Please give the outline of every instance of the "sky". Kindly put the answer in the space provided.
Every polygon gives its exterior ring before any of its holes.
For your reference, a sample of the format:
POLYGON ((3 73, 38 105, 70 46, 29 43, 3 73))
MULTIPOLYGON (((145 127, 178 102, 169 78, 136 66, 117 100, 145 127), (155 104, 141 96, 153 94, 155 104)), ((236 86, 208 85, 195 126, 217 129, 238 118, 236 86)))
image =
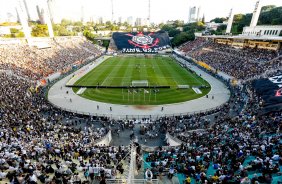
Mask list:
MULTIPOLYGON (((157 23, 169 20, 183 20, 187 23, 189 8, 191 6, 201 6, 201 11, 205 16, 205 20, 208 21, 216 17, 227 17, 232 7, 235 14, 240 13, 251 13, 253 10, 257 0, 151 0, 151 20, 157 23)), ((112 13, 111 10, 111 0, 53 0, 54 1, 56 15, 59 19, 64 18, 76 20, 80 20, 82 7, 83 7, 85 19, 87 20, 91 17, 95 18, 102 17, 107 20, 111 20, 112 13)), ((125 19, 130 16, 144 18, 148 18, 148 4, 149 0, 113 0, 114 6, 114 18, 122 17, 125 19)), ((0 0, 0 22, 7 20, 7 17, 16 20, 16 13, 15 8, 17 0, 0 0)), ((42 0, 27 0, 29 10, 32 18, 34 19, 38 18, 36 11, 36 5, 41 3, 42 0)), ((261 0, 263 5, 271 5, 282 6, 282 0, 261 0)))

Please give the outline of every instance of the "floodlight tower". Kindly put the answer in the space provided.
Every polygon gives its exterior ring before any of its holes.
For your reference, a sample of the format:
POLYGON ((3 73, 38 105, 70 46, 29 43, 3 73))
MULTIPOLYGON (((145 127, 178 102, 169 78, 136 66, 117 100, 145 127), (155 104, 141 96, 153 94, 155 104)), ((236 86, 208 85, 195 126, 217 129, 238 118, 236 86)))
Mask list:
POLYGON ((251 20, 250 27, 255 27, 257 24, 259 17, 261 11, 262 5, 260 1, 261 0, 258 0, 256 3, 255 8, 253 12, 253 15, 251 20))
POLYGON ((234 12, 232 8, 230 11, 228 22, 228 23, 226 31, 227 34, 230 34, 231 32, 231 30, 233 22, 234 16, 234 12))
POLYGON ((22 0, 17 0, 16 5, 16 9, 19 16, 20 22, 23 28, 23 31, 25 35, 25 37, 29 43, 29 39, 31 38, 31 32, 30 28, 28 24, 28 19, 25 7, 22 0))
POLYGON ((47 0, 42 0, 42 4, 44 11, 44 18, 46 22, 48 29, 50 39, 51 38, 55 37, 54 36, 53 28, 51 20, 51 16, 49 11, 48 4, 47 0))

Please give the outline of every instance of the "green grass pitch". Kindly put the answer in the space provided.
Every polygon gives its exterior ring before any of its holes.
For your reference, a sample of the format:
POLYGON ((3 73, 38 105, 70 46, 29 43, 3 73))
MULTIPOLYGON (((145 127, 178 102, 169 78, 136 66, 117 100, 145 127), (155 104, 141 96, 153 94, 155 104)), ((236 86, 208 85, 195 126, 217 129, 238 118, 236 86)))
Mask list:
MULTIPOLYGON (((207 94, 210 90, 210 85, 203 79, 192 72, 188 71, 180 66, 175 60, 169 57, 159 56, 150 58, 129 56, 118 56, 109 58, 84 76, 75 83, 75 85, 97 85, 98 83, 102 86, 130 86, 133 80, 148 80, 150 86, 170 86, 170 89, 159 89, 158 93, 151 89, 146 89, 146 93, 143 88, 132 90, 134 89, 114 89, 92 88, 86 89, 83 94, 79 95, 85 98, 97 101, 116 104, 135 105, 153 105, 168 104, 182 102, 198 98, 207 94), (202 85, 209 86, 208 88, 201 88, 202 94, 195 93, 191 86, 200 86, 202 85), (178 85, 189 85, 190 89, 177 89, 178 85)), ((76 92, 80 89, 75 87, 72 89, 76 92)))

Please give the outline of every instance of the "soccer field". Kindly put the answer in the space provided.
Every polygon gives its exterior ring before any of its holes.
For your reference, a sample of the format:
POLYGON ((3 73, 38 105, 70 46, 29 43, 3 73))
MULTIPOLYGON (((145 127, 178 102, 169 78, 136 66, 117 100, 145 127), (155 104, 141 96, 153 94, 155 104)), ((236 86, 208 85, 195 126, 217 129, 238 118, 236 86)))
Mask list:
MULTIPOLYGON (((139 88, 135 89, 119 88, 114 89, 110 88, 87 88, 80 96, 89 99, 104 102, 117 104, 140 105, 169 104, 191 100, 207 94, 210 90, 210 85, 204 80, 202 78, 182 67, 173 59, 169 57, 159 56, 150 58, 142 57, 121 57, 113 57, 108 59, 78 80, 74 85, 85 86, 131 86, 133 80, 143 80, 148 81, 148 85, 153 88, 139 88), (201 88, 202 94, 198 94, 191 88, 194 86, 209 86, 206 88, 201 88), (152 86, 170 86, 170 88, 159 89, 155 90, 152 86), (189 85, 190 89, 178 89, 178 85, 189 85)), ((74 92, 78 92, 79 88, 73 87, 74 92)))

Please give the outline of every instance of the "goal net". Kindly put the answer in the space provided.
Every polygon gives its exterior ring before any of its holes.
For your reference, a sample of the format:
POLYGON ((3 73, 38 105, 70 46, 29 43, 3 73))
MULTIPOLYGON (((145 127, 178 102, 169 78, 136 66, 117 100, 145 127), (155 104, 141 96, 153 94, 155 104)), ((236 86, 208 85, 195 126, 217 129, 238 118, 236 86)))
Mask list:
POLYGON ((149 84, 147 80, 133 80, 131 84, 133 87, 138 87, 141 86, 139 87, 145 86, 149 86, 149 84))

